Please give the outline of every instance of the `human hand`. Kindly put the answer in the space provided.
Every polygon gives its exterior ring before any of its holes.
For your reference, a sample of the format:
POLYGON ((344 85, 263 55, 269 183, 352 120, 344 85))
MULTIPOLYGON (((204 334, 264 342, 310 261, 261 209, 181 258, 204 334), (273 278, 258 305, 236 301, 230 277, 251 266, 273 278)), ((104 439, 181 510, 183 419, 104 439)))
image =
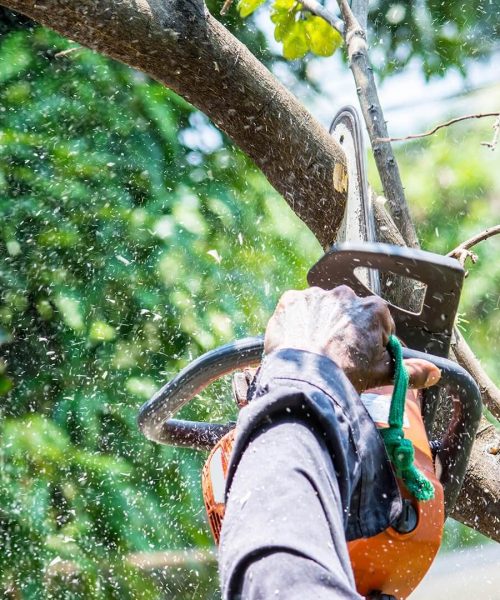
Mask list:
MULTIPOLYGON (((392 361, 386 348, 390 335, 395 332, 395 326, 386 302, 377 296, 359 297, 346 285, 327 291, 314 287, 301 291, 288 291, 282 296, 266 329, 264 345, 266 355, 282 348, 292 348, 304 350, 327 356, 342 368, 358 392, 375 387, 391 384, 393 372, 392 361)), ((404 361, 410 376, 410 386, 418 388, 429 387, 437 383, 441 374, 438 368, 428 361, 417 359, 409 359, 404 361)))

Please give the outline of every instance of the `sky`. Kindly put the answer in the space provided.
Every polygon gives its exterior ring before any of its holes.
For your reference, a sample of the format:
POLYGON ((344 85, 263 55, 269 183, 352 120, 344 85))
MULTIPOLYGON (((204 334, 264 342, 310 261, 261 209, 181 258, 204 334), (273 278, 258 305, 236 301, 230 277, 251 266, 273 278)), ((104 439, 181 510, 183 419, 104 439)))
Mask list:
MULTIPOLYGON (((489 110, 500 110, 499 101, 499 94, 494 92, 488 100, 488 94, 475 95, 473 100, 462 97, 468 92, 500 86, 500 52, 497 52, 489 61, 471 61, 468 66, 466 79, 456 70, 451 70, 442 78, 433 77, 430 81, 426 81, 417 60, 413 60, 401 73, 388 77, 378 85, 380 99, 388 125, 390 135, 394 137, 415 133, 425 130, 444 120, 458 115, 489 110)), ((308 58, 307 72, 310 80, 321 87, 321 93, 297 88, 285 65, 277 63, 273 71, 283 83, 294 91, 317 119, 327 127, 340 108, 348 104, 352 104, 359 109, 353 78, 347 65, 341 61, 340 56, 337 54, 328 58, 308 58)), ((268 11, 258 11, 254 17, 260 30, 267 32, 269 46, 277 53, 281 53, 281 45, 274 41, 273 26, 269 18, 268 11)))
MULTIPOLYGON (((434 78, 426 82, 417 61, 413 61, 402 73, 386 78, 379 86, 379 96, 388 124, 390 135, 397 136, 418 132, 452 116, 486 110, 488 103, 484 98, 479 99, 471 104, 471 99, 463 97, 464 93, 500 84, 499 55, 487 61, 470 62, 466 80, 456 71, 451 71, 443 78, 434 78)), ((309 108, 322 122, 329 121, 333 112, 345 104, 352 104, 358 108, 356 92, 350 71, 337 57, 327 61, 316 60, 312 62, 308 71, 313 81, 322 82, 323 96, 319 96, 309 103, 309 108)), ((498 96, 492 96, 491 101, 499 111, 498 96)))

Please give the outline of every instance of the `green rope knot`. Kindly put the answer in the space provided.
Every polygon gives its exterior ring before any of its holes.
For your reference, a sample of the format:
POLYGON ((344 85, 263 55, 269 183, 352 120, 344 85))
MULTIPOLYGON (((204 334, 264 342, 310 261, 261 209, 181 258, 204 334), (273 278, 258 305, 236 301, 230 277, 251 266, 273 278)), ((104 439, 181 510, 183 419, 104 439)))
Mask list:
MULTIPOLYGON (((408 439, 402 438, 395 444, 391 444, 390 455, 392 461, 398 474, 411 468, 414 461, 414 450, 412 442, 408 439)), ((387 437, 384 436, 384 440, 387 448, 387 437)), ((391 428, 385 431, 392 432, 391 428)))
POLYGON ((432 484, 414 465, 414 450, 412 442, 404 437, 403 422, 406 397, 409 379, 407 371, 403 363, 402 349, 399 341, 395 336, 391 336, 388 343, 387 348, 395 363, 394 384, 389 415, 389 427, 378 430, 382 437, 388 454, 397 476, 403 480, 409 492, 419 501, 425 501, 434 498, 434 488, 432 484))

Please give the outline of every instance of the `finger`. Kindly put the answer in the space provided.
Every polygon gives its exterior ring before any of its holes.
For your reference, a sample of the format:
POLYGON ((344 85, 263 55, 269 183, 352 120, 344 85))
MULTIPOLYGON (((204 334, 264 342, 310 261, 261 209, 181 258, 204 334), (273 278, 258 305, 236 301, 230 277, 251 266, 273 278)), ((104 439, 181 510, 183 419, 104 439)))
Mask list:
POLYGON ((387 302, 378 296, 369 296, 361 300, 365 310, 369 310, 375 316, 379 319, 379 322, 382 329, 382 339, 383 347, 387 345, 390 335, 395 334, 395 324, 387 302))
POLYGON ((434 385, 441 379, 441 373, 440 369, 428 361, 421 359, 406 359, 404 363, 409 375, 410 381, 410 387, 415 388, 426 388, 434 385))
POLYGON ((303 294, 303 292, 296 290, 288 290, 283 293, 278 302, 275 311, 281 311, 287 306, 297 301, 303 294))
POLYGON ((331 295, 343 300, 351 300, 357 297, 355 293, 349 286, 345 285, 341 285, 336 287, 328 291, 331 295))
POLYGON ((386 303, 382 313, 382 321, 383 329, 384 345, 387 345, 390 336, 395 334, 396 330, 396 326, 391 313, 386 303))
MULTIPOLYGON (((441 376, 441 371, 434 364, 422 359, 408 359, 403 362, 409 374, 409 383, 410 387, 415 389, 431 387, 437 383, 441 376)), ((388 352, 384 351, 383 357, 371 370, 368 382, 360 382, 362 386, 362 390, 380 386, 393 384, 394 380, 394 363, 388 352)))
POLYGON ((367 380, 362 382, 362 390, 368 389, 385 385, 390 385, 393 383, 394 371, 394 361, 385 347, 380 357, 367 373, 367 380))

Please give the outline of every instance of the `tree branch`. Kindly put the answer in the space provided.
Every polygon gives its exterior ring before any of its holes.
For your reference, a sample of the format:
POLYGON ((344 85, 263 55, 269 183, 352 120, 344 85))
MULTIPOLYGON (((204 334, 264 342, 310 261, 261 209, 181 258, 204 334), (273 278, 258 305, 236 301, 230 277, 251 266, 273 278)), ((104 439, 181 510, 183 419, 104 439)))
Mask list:
POLYGON ((497 451, 500 444, 500 436, 495 427, 483 419, 480 426, 472 452, 471 458, 462 489, 451 516, 457 520, 484 534, 500 543, 500 455, 497 451))
POLYGON ((471 257, 473 263, 477 262, 477 256, 469 251, 470 249, 480 242, 500 233, 500 225, 498 225, 487 229, 463 242, 453 250, 446 255, 455 258, 464 266, 467 257, 471 257))
POLYGON ((452 348, 458 363, 470 373, 479 386, 484 404, 496 419, 500 420, 500 391, 490 378, 481 365, 479 361, 457 328, 454 329, 454 340, 452 348))
MULTIPOLYGON (((371 142, 375 160, 384 191, 393 218, 407 245, 413 247, 419 247, 418 240, 406 200, 398 166, 393 153, 390 143, 379 143, 377 139, 388 137, 386 124, 378 95, 372 67, 368 55, 368 49, 365 30, 361 26, 352 11, 347 0, 338 0, 339 5, 345 26, 344 37, 348 53, 349 63, 356 85, 358 97, 371 142)), ((359 1, 356 5, 361 14, 361 18, 365 20, 368 8, 367 3, 359 1)))
POLYGON ((343 36, 344 30, 344 25, 343 21, 334 15, 330 12, 322 5, 316 0, 302 0, 300 2, 305 9, 315 15, 321 17, 335 29, 339 33, 343 36))
POLYGON ((221 9, 220 10, 220 15, 226 15, 229 10, 232 4, 233 0, 225 0, 221 9))
POLYGON ((362 29, 367 33, 368 24, 368 20, 369 4, 368 0, 351 0, 351 9, 359 24, 362 29))
POLYGON ((489 148, 493 151, 496 147, 497 146, 500 134, 500 116, 498 116, 494 123, 492 127, 494 131, 494 133, 491 142, 481 142, 481 145, 485 146, 489 148))
POLYGON ((344 154, 341 148, 327 132, 251 53, 215 19, 209 14, 201 0, 101 0, 37 0, 1 0, 0 4, 20 12, 76 41, 143 71, 175 91, 208 115, 237 145, 251 157, 296 213, 313 232, 325 248, 333 241, 344 212, 347 180, 344 154))
MULTIPOLYGON (((500 112, 494 112, 490 113, 481 113, 461 116, 461 117, 454 118, 446 122, 439 124, 430 130, 419 134, 413 134, 403 137, 390 138, 390 137, 377 138, 376 141, 381 143, 386 142, 398 142, 423 138, 432 135, 442 128, 445 128, 462 121, 472 119, 478 119, 486 117, 500 116, 500 112)), ((490 143, 483 142, 482 145, 494 146, 494 140, 490 143)))

